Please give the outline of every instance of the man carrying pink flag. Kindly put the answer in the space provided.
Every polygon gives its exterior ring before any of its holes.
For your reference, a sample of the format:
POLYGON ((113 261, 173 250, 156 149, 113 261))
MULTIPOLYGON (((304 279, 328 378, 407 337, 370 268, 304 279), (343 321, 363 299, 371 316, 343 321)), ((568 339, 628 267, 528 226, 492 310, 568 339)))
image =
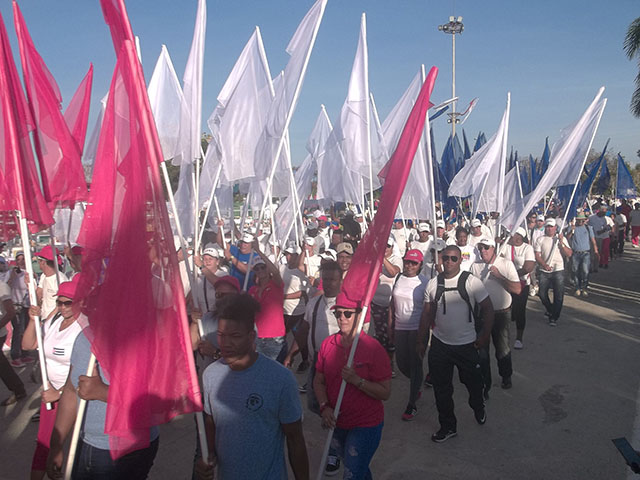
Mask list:
POLYGON ((182 286, 159 171, 162 154, 148 100, 141 66, 138 59, 123 0, 101 0, 105 19, 111 27, 118 57, 105 111, 94 170, 91 192, 79 239, 84 248, 82 269, 77 290, 77 303, 88 318, 88 324, 74 346, 70 376, 65 386, 51 442, 51 453, 47 470, 51 476, 60 471, 62 461, 61 446, 70 429, 69 415, 62 415, 63 405, 75 410, 76 396, 89 401, 80 445, 69 453, 76 456, 74 478, 93 478, 101 472, 109 478, 146 478, 157 449, 157 425, 168 422, 177 415, 203 410, 190 341, 182 286), (95 354, 99 366, 91 369, 91 354, 95 354))

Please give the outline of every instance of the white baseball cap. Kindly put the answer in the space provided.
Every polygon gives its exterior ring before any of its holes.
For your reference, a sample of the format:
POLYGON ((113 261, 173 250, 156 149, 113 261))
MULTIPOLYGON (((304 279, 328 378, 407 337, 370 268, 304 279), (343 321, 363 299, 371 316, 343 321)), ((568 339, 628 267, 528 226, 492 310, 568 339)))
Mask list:
POLYGON ((420 223, 418 226, 417 231, 420 232, 430 232, 431 230, 431 228, 429 224, 427 223, 420 223))
POLYGON ((252 243, 254 239, 254 237, 253 235, 249 233, 246 233, 242 236, 241 241, 247 243, 252 243))
POLYGON ((436 223, 436 227, 439 228, 446 228, 446 226, 444 220, 438 220, 436 223))
POLYGON ((471 221, 471 227, 480 227, 482 224, 480 220, 476 218, 471 221))
POLYGON ((548 218, 545 222, 544 226, 556 226, 557 224, 555 219, 553 218, 548 218))

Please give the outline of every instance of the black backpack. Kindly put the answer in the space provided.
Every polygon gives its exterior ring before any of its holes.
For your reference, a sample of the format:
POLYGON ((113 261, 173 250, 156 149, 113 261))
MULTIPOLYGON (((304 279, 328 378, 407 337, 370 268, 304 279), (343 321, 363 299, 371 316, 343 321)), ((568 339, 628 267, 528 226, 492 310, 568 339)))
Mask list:
POLYGON ((468 306, 469 310, 469 322, 478 322, 480 318, 479 312, 477 310, 477 304, 475 309, 471 304, 470 298, 466 289, 466 282, 471 273, 467 271, 462 271, 458 279, 457 286, 454 288, 445 288, 445 280, 443 272, 437 275, 437 287, 434 300, 437 305, 441 298, 443 299, 443 313, 446 314, 446 298, 443 296, 446 291, 457 291, 462 299, 463 299, 468 306))

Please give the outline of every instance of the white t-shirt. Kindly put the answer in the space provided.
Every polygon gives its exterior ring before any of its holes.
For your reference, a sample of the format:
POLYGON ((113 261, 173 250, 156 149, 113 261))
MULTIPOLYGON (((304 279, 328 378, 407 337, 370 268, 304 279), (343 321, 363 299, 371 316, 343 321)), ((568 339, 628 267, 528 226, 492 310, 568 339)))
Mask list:
POLYGON ((616 226, 617 226, 618 231, 623 230, 624 230, 624 226, 627 222, 627 219, 625 215, 621 213, 620 213, 618 214, 617 214, 614 221, 616 226))
MULTIPOLYGON (((468 306, 457 291, 457 284, 460 273, 451 279, 445 279, 445 290, 450 288, 454 290, 444 292, 437 306, 435 324, 432 331, 434 336, 444 343, 451 345, 461 345, 473 343, 476 339, 475 323, 470 315, 468 306), (446 315, 444 312, 446 302, 446 315)), ((483 301, 488 297, 488 293, 481 281, 470 274, 465 283, 465 288, 472 306, 483 301)), ((431 302, 435 301, 437 286, 437 277, 430 280, 425 291, 425 302, 431 302)))
POLYGON ((430 255, 429 251, 430 251, 432 244, 432 237, 430 236, 426 242, 422 242, 418 240, 412 241, 410 245, 410 249, 416 249, 422 252, 424 256, 430 255))
POLYGON ((471 271, 473 275, 481 279, 491 299, 493 306, 496 311, 505 309, 510 307, 512 302, 512 298, 509 292, 504 288, 503 284, 490 274, 490 266, 495 266, 498 270, 508 281, 517 282, 520 280, 515 266, 513 262, 501 257, 496 257, 493 264, 479 263, 474 264, 471 271))
MULTIPOLYGON (((56 275, 54 274, 48 277, 43 274, 40 277, 37 287, 42 289, 42 297, 41 314, 42 318, 47 318, 52 311, 56 308, 56 296, 58 289, 58 284, 56 280, 56 275)), ((60 283, 68 282, 68 278, 61 272, 58 273, 60 283)))
MULTIPOLYGON (((521 246, 506 245, 506 251, 501 255, 513 262, 517 270, 523 268, 525 262, 532 261, 535 263, 535 255, 533 247, 527 243, 523 243, 521 246)), ((520 280, 525 282, 525 285, 530 285, 530 274, 525 274, 524 276, 520 276, 520 280)))
POLYGON ((394 309, 395 330, 416 330, 419 328, 420 320, 424 302, 424 293, 426 288, 427 282, 426 278, 421 275, 410 277, 401 274, 393 289, 392 297, 394 309))
POLYGON ((474 236, 476 235, 470 234, 468 236, 468 244, 472 246, 476 246, 481 239, 486 238, 482 232, 479 236, 474 236))
MULTIPOLYGON (((377 305, 383 307, 388 307, 390 303, 393 285, 397 276, 390 273, 383 262, 382 269, 378 284, 372 302, 377 305)), ((398 267, 401 272, 403 266, 402 261, 397 255, 392 254, 387 258, 391 264, 398 267)))
POLYGON ((313 278, 319 278, 319 271, 321 263, 321 257, 315 254, 310 256, 305 259, 305 264, 307 267, 307 276, 313 278))
MULTIPOLYGON (((552 268, 551 272, 564 271, 564 263, 562 255, 560 251, 559 245, 557 245, 553 252, 553 257, 549 258, 551 254, 552 246, 558 243, 556 237, 550 237, 546 235, 538 238, 534 246, 534 252, 538 252, 541 253, 542 259, 545 262, 552 268)), ((566 238, 563 237, 563 244, 568 248, 570 248, 566 238)))
MULTIPOLYGON (((5 300, 11 300, 11 291, 7 283, 0 281, 0 318, 4 317, 5 313, 4 308, 2 304, 5 300)), ((0 328, 0 337, 3 337, 7 335, 7 330, 4 326, 0 328)))
POLYGON ((309 330, 308 345, 314 351, 314 342, 316 351, 314 353, 318 352, 324 340, 328 337, 338 332, 339 328, 337 321, 331 309, 336 303, 336 297, 326 297, 324 294, 311 299, 307 305, 304 319, 309 325, 309 330), (313 326, 313 313, 318 302, 321 302, 317 309, 315 328, 315 333, 313 326))
POLYGON ((460 266, 461 270, 466 271, 471 271, 471 266, 478 261, 479 261, 480 257, 479 253, 476 247, 471 245, 468 244, 464 246, 457 246, 460 248, 462 257, 462 262, 460 266))
POLYGON ((538 228, 537 227, 532 229, 530 233, 531 241, 531 245, 534 246, 538 238, 539 238, 544 236, 544 227, 538 228))
POLYGON ((11 292, 12 300, 14 304, 18 304, 25 305, 25 298, 27 295, 27 287, 24 281, 25 271, 20 272, 15 274, 14 279, 11 285, 11 292))
MULTIPOLYGON (((284 283, 284 294, 290 294, 302 291, 306 293, 308 289, 308 281, 303 272, 297 268, 289 268, 288 266, 284 266, 281 270, 282 279, 284 283)), ((286 299, 285 298, 283 306, 285 315, 300 315, 304 314, 306 305, 304 297, 298 297, 300 298, 286 299)))
POLYGON ((423 277, 424 276, 427 282, 431 280, 433 278, 437 277, 438 273, 439 273, 436 268, 436 266, 434 262, 424 262, 423 267, 420 273, 423 277))
MULTIPOLYGON (((206 277, 203 273, 200 273, 196 280, 196 287, 198 306, 203 313, 215 311, 215 304, 216 300, 215 295, 215 287, 206 277)), ((217 278, 229 275, 225 270, 219 269, 214 274, 217 278)))
MULTIPOLYGON (((44 330, 43 345, 48 378, 53 387, 59 390, 65 383, 68 377, 73 346, 76 338, 83 328, 77 320, 60 332, 60 328, 63 319, 61 315, 55 315, 50 319, 44 322, 44 330)), ((83 376, 87 372, 82 372, 83 376)))
POLYGON ((399 250, 402 257, 406 254, 406 247, 408 239, 409 233, 409 229, 400 228, 398 229, 395 228, 391 230, 391 234, 393 237, 397 245, 399 250))

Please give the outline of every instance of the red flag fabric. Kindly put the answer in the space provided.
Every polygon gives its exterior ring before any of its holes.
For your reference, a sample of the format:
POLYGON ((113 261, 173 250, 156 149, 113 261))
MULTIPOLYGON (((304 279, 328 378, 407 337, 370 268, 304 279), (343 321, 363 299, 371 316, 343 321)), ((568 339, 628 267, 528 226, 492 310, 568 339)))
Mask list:
POLYGON ((408 118, 395 151, 385 168, 386 174, 386 179, 380 200, 377 212, 354 254, 351 265, 343 282, 342 291, 350 300, 356 302, 362 307, 370 303, 378 283, 385 251, 396 211, 403 192, 422 133, 428 108, 430 104, 430 98, 438 71, 437 67, 432 67, 422 87, 419 95, 408 118))
POLYGON ((78 242, 83 245, 83 269, 77 293, 90 326, 85 331, 100 365, 110 381, 105 431, 110 437, 111 454, 114 459, 149 444, 149 427, 167 422, 177 415, 202 410, 199 388, 190 342, 183 290, 159 170, 162 154, 151 112, 142 97, 147 95, 133 41, 123 40, 110 89, 97 150, 91 192, 78 242))
POLYGON ((64 118, 69 129, 78 146, 81 156, 84 149, 90 106, 92 81, 93 77, 93 66, 91 63, 89 69, 68 105, 64 113, 64 118))
POLYGON ((26 24, 17 3, 13 1, 14 19, 22 63, 24 81, 31 114, 35 121, 34 145, 39 162, 44 197, 52 211, 56 208, 73 207, 76 202, 86 200, 88 195, 79 147, 72 135, 60 110, 62 100, 57 84, 36 49, 27 29, 26 24))
POLYGON ((35 233, 54 223, 52 215, 48 208, 40 188, 29 136, 33 124, 20 83, 3 19, 0 14, 0 137, 2 141, 0 148, 0 212, 4 212, 0 217, 1 224, 0 233, 6 241, 18 234, 17 222, 14 216, 15 211, 19 211, 23 218, 27 220, 30 230, 35 233))

